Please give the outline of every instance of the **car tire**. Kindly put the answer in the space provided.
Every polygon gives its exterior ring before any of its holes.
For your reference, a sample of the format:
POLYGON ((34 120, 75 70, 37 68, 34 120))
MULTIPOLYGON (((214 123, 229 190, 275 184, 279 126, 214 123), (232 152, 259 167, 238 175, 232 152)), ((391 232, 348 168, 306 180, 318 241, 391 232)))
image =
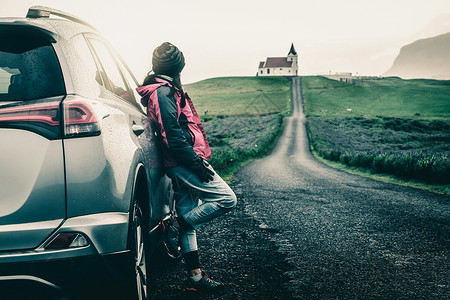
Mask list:
POLYGON ((147 256, 146 247, 147 239, 146 237, 145 222, 142 211, 139 205, 135 203, 132 210, 130 219, 129 246, 131 257, 131 262, 134 273, 129 283, 130 299, 142 300, 146 300, 149 298, 147 277, 148 271, 148 265, 149 261, 147 256))

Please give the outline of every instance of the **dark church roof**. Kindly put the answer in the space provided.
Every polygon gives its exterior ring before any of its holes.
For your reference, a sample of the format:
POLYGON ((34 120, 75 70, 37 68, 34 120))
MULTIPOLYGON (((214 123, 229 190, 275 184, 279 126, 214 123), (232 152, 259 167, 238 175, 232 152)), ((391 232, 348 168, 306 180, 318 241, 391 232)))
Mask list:
POLYGON ((279 67, 291 67, 292 65, 292 61, 287 61, 287 58, 285 57, 268 57, 264 65, 264 67, 268 68, 279 67))
POLYGON ((293 44, 292 42, 290 50, 288 54, 288 55, 292 53, 293 55, 297 55, 297 52, 296 52, 293 44))
MULTIPOLYGON (((265 62, 261 61, 258 68, 277 68, 288 67, 292 67, 293 61, 289 61, 288 62, 287 57, 268 57, 265 62)), ((297 56, 297 52, 295 50, 293 43, 292 42, 290 50, 288 55, 292 54, 297 56)))

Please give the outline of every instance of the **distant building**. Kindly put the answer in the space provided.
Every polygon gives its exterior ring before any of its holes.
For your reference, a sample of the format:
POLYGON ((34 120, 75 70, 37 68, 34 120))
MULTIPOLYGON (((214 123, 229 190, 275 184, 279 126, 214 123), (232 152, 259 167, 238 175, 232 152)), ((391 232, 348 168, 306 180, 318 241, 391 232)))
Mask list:
POLYGON ((352 74, 351 72, 339 72, 333 73, 329 72, 331 73, 319 74, 316 75, 321 76, 334 80, 341 81, 349 83, 352 83, 353 79, 352 74))
POLYGON ((292 42, 290 50, 287 57, 268 57, 265 61, 261 61, 259 65, 258 70, 257 76, 297 76, 298 72, 298 55, 292 42))

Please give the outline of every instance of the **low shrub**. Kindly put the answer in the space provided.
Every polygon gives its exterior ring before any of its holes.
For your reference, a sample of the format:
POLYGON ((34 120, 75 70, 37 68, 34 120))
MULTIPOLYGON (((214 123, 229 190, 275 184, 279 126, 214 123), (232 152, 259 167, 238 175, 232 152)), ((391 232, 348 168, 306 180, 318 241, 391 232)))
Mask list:
POLYGON ((269 115, 249 117, 224 117, 211 119, 203 124, 211 147, 212 154, 211 165, 222 175, 229 173, 236 165, 251 158, 261 157, 270 151, 281 131, 281 124, 284 116, 280 114, 269 114, 269 115))
POLYGON ((307 121, 307 128, 310 138, 312 148, 322 157, 329 160, 340 162, 349 166, 369 169, 373 172, 390 174, 407 179, 416 179, 427 183, 450 184, 450 124, 444 121, 434 120, 420 120, 407 118, 387 117, 367 118, 357 117, 309 117, 307 121))

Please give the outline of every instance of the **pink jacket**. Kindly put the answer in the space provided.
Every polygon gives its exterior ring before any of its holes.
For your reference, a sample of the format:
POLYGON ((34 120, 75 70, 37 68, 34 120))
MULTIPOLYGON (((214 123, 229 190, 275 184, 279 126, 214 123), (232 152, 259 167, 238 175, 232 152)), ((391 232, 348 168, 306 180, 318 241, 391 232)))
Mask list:
POLYGON ((197 163, 201 158, 206 160, 211 158, 211 153, 208 141, 199 117, 189 96, 185 92, 183 101, 183 95, 181 91, 175 87, 168 81, 161 78, 156 78, 156 83, 136 88, 138 92, 142 97, 141 102, 147 109, 148 118, 159 128, 161 137, 162 137, 164 166, 170 168, 179 165, 183 165, 188 166, 193 163, 197 163))

